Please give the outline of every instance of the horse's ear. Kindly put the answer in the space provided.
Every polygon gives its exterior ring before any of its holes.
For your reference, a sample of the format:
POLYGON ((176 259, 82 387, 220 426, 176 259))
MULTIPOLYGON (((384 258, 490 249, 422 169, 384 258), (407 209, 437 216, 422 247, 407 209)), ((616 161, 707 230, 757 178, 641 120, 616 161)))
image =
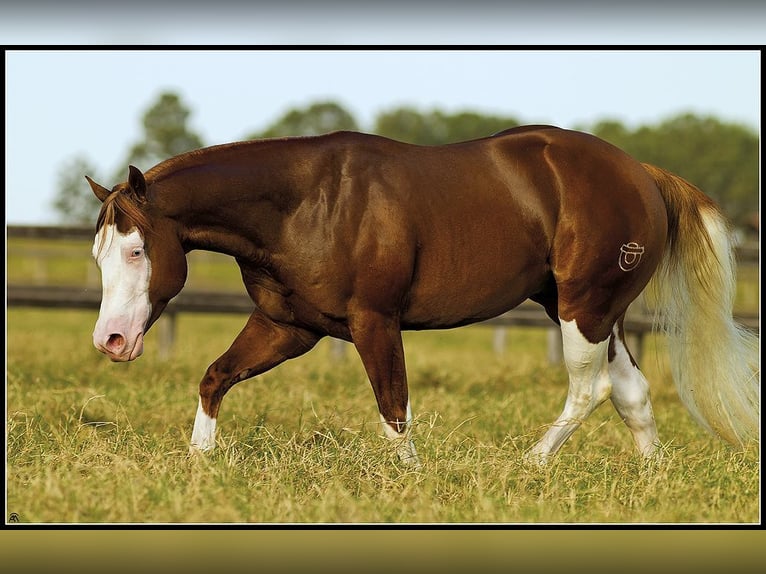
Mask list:
POLYGON ((144 200, 146 196, 146 182, 143 174, 139 169, 132 165, 129 165, 129 174, 128 183, 131 191, 138 199, 144 200))
POLYGON ((103 203, 107 197, 111 192, 106 188, 95 182, 90 177, 86 175, 85 177, 89 184, 92 190, 98 199, 103 203))

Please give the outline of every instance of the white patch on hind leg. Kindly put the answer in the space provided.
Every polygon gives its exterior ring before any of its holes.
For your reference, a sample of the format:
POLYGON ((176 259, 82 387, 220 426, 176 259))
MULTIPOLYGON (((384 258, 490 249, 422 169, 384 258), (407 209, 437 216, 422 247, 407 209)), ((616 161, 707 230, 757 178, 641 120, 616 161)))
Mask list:
POLYGON ((657 454, 659 443, 658 435, 650 398, 649 385, 641 371, 631 362, 630 357, 623 341, 619 339, 616 326, 613 330, 615 341, 615 355, 613 360, 609 365, 609 372, 613 387, 611 398, 613 404, 633 435, 636 447, 643 456, 649 458, 657 454))
POLYGON ((216 419, 209 416, 204 412, 200 399, 198 405, 192 434, 190 452, 200 451, 204 452, 209 451, 215 448, 216 419))
POLYGON ((580 331, 575 320, 570 321, 560 320, 563 342, 564 359, 569 376, 569 390, 563 411, 541 439, 525 456, 526 461, 544 465, 561 447, 571 435, 593 411, 599 405, 611 394, 611 385, 607 365, 608 339, 595 344, 590 342, 580 331))
POLYGON ((409 401, 408 400, 406 412, 406 425, 404 433, 397 432, 386 420, 382 414, 380 414, 381 425, 385 438, 396 443, 396 451, 402 463, 409 467, 420 468, 421 464, 419 459, 413 442, 410 437, 413 418, 409 401))

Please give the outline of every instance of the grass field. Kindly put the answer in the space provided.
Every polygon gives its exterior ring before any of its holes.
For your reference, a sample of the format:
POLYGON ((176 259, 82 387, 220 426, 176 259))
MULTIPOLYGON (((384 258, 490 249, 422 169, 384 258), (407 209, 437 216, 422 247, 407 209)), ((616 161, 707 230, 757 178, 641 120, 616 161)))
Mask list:
POLYGON ((162 362, 158 355, 154 331, 147 334, 145 356, 130 364, 113 364, 93 349, 90 338, 96 312, 9 309, 7 317, 7 505, 22 523, 412 523, 703 524, 754 523, 760 520, 760 463, 758 450, 736 451, 709 436, 693 422, 680 403, 671 382, 663 347, 648 337, 642 365, 650 383, 664 455, 661 462, 647 467, 635 455, 630 434, 609 403, 601 406, 564 447, 553 463, 544 469, 525 467, 521 457, 559 413, 566 395, 565 371, 546 363, 544 330, 527 329, 509 330, 506 353, 498 357, 492 350, 492 328, 474 327, 435 333, 406 333, 405 342, 415 423, 414 436, 424 467, 419 471, 402 469, 387 442, 378 436, 374 396, 354 351, 338 361, 325 340, 310 353, 235 387, 224 400, 219 421, 218 450, 207 456, 188 457, 188 445, 197 402, 197 384, 208 364, 224 351, 244 323, 245 316, 180 315, 174 359, 162 362))

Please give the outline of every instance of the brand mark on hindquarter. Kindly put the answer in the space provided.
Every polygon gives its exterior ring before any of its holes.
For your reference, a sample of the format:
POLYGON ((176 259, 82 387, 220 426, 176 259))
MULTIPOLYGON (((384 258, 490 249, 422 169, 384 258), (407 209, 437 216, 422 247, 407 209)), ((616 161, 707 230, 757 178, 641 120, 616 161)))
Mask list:
POLYGON ((630 243, 623 244, 620 249, 620 254, 618 262, 620 269, 624 271, 631 271, 637 267, 645 250, 644 247, 635 242, 628 242, 630 243))

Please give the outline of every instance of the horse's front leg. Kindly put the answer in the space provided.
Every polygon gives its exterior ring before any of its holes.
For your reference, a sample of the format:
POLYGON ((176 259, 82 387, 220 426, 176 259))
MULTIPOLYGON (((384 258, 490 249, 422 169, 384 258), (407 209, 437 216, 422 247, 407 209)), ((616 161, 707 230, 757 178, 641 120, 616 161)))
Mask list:
POLYGON ((372 386, 379 410, 383 434, 389 439, 395 442, 398 456, 406 466, 421 467, 411 436, 412 415, 409 400, 403 346, 399 323, 397 319, 378 313, 369 311, 356 313, 350 320, 349 325, 353 342, 358 351, 372 386))
POLYGON ((286 360, 300 355, 311 349, 321 337, 308 331, 275 323, 256 310, 250 317, 246 325, 227 351, 209 366, 199 388, 199 402, 192 434, 190 452, 207 451, 215 447, 216 422, 221 402, 227 391, 236 383, 264 372, 286 360))

